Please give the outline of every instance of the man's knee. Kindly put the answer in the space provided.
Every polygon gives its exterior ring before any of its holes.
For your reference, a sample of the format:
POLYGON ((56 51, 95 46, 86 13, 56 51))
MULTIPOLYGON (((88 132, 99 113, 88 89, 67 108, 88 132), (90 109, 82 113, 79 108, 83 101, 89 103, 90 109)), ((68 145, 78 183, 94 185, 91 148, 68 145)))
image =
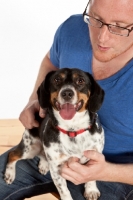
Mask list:
POLYGON ((111 199, 116 200, 133 200, 133 186, 126 184, 121 183, 107 182, 97 181, 97 185, 101 193, 101 195, 99 199, 100 200, 113 200, 111 199))

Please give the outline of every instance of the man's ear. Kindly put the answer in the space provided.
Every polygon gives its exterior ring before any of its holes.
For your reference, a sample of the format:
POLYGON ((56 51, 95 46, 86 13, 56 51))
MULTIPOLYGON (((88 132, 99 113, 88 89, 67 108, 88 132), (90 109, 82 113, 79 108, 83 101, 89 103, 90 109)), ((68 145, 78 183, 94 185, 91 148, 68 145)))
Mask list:
POLYGON ((49 72, 46 76, 44 80, 39 87, 37 91, 37 92, 39 103, 41 107, 41 108, 45 109, 43 108, 48 108, 50 104, 50 81, 51 77, 55 72, 56 71, 53 71, 49 72))
POLYGON ((100 108, 103 102, 104 98, 104 91, 97 83, 92 76, 93 75, 91 75, 88 73, 87 73, 89 77, 89 78, 91 81, 91 92, 88 104, 88 108, 90 112, 97 112, 100 108))

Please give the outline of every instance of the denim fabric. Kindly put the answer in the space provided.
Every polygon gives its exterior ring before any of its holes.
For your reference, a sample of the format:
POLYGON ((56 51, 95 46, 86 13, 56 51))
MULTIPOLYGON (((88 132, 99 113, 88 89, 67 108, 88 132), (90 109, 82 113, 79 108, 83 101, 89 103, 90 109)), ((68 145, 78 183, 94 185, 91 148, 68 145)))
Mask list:
MULTIPOLYGON (((0 156, 0 200, 23 200, 23 199, 42 194, 50 192, 55 192, 57 191, 53 183, 51 178, 50 173, 44 176, 39 173, 38 170, 38 158, 37 158, 30 160, 24 160, 18 161, 16 168, 16 176, 15 180, 11 185, 7 185, 4 180, 3 178, 5 167, 7 160, 7 152, 0 156)), ((98 187, 101 192, 101 196, 98 200, 133 200, 133 186, 124 184, 107 182, 97 182, 98 187)), ((76 186, 68 181, 68 187, 71 193, 74 200, 86 200, 83 196, 84 190, 84 186, 83 184, 76 186)))

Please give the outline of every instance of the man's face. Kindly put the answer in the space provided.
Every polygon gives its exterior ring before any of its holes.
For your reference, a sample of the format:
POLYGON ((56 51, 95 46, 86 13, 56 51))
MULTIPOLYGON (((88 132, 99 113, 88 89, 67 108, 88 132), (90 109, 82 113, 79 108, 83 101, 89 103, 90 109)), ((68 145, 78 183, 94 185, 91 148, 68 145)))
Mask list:
MULTIPOLYGON (((90 26, 89 27, 90 33, 90 37, 92 45, 94 57, 98 60, 102 62, 106 62, 122 54, 124 55, 124 54, 128 49, 130 52, 130 49, 133 45, 133 30, 128 37, 121 36, 110 33, 107 26, 104 25, 102 28, 97 28, 90 26)), ((128 27, 129 29, 133 26, 133 6, 133 1, 131 0, 91 0, 91 1, 88 13, 91 16, 102 21, 102 22, 119 26, 123 27, 128 27), (132 26, 128 26, 128 25, 132 25, 132 26)))

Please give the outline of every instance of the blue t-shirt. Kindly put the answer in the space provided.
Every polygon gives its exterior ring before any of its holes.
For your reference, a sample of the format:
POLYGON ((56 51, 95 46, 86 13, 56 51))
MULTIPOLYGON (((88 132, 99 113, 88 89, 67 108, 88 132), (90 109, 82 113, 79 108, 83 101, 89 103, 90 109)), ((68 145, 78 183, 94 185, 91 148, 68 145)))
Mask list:
MULTIPOLYGON (((105 96, 103 104, 98 113, 101 123, 105 131, 105 146, 103 152, 107 160, 112 162, 125 163, 133 163, 133 59, 127 65, 115 74, 110 77, 103 80, 98 81, 99 85, 103 88, 105 92, 105 96)), ((91 66, 92 58, 92 49, 90 40, 89 35, 88 25, 83 21, 82 15, 73 15, 62 24, 61 24, 56 33, 54 39, 53 44, 50 50, 50 58, 52 63, 57 67, 62 68, 66 67, 71 68, 78 68, 83 70, 92 74, 92 64, 91 66)))

